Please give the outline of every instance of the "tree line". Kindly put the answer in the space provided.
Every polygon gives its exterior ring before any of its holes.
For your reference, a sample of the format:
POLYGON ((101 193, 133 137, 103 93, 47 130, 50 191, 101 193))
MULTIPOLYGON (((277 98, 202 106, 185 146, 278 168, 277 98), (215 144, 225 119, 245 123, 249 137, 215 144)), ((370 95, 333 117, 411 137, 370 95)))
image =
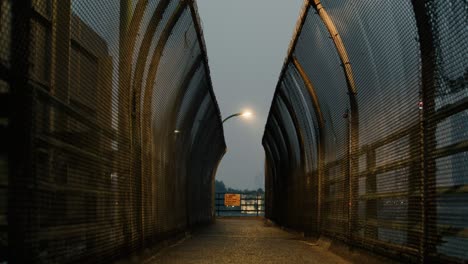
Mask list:
POLYGON ((251 190, 247 189, 241 190, 228 187, 226 187, 223 181, 221 181, 215 180, 215 192, 220 193, 242 193, 247 194, 264 193, 264 190, 261 188, 256 189, 258 190, 251 190))

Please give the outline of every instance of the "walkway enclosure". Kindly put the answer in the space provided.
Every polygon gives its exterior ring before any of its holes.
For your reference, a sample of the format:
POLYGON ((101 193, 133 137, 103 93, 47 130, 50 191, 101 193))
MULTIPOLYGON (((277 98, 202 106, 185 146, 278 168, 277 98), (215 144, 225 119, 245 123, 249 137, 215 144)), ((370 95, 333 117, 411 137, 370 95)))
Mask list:
MULTIPOLYGON (((183 236, 194 226, 211 222, 215 216, 214 176, 226 149, 220 112, 213 90, 202 28, 194 0, 0 0, 0 263, 107 263, 128 257, 183 236)), ((265 200, 263 204, 255 196, 255 210, 265 207, 265 217, 280 225, 302 232, 306 235, 339 241, 405 262, 422 263, 468 263, 468 59, 467 0, 306 0, 277 84, 262 141, 265 151, 265 200)), ((228 220, 217 225, 226 235, 231 222, 246 236, 237 239, 265 249, 288 245, 286 232, 268 231, 270 221, 246 224, 246 229, 237 221, 228 220), (273 233, 281 234, 282 241, 259 236, 273 233), (257 245, 256 236, 271 245, 257 245)), ((289 243, 301 252, 312 243, 289 243)), ((281 258, 291 261, 283 247, 281 258)), ((221 246, 212 235, 213 249, 221 246)), ((255 248, 248 248, 251 255, 260 252, 255 248)))
POLYGON ((265 150, 266 196, 266 216, 282 225, 301 230, 310 235, 324 235, 405 261, 426 262, 468 262, 468 110, 467 67, 468 33, 466 29, 466 2, 459 0, 448 1, 422 0, 388 1, 306 0, 276 88, 262 142, 265 150))
POLYGON ((226 149, 219 109, 213 92, 204 40, 196 5, 193 1, 163 0, 106 1, 84 0, 0 0, 0 136, 0 263, 108 263, 183 232, 192 225, 211 221, 214 216, 214 175, 219 162, 226 149))

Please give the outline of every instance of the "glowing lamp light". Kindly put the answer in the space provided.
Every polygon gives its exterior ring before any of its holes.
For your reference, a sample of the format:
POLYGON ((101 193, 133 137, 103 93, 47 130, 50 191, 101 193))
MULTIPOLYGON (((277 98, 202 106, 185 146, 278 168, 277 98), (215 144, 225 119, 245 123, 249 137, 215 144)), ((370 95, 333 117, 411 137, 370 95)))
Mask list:
POLYGON ((244 118, 249 118, 253 115, 252 112, 248 111, 244 111, 246 112, 243 112, 241 116, 246 117, 244 118))
POLYGON ((243 117, 247 119, 250 119, 253 115, 251 111, 246 110, 238 113, 236 113, 231 115, 227 117, 223 120, 222 119, 222 123, 224 123, 228 120, 234 117, 243 117))

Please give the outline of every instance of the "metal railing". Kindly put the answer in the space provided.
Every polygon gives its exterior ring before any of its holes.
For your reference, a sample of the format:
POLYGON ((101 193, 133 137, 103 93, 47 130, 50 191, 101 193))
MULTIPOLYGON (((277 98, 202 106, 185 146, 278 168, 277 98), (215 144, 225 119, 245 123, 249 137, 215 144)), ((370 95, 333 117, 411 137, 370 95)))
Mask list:
POLYGON ((154 245, 195 225, 213 220, 213 186, 216 169, 226 149, 220 112, 213 90, 203 32, 195 1, 181 0, 63 1, 1 0, 0 5, 0 258, 0 263, 108 263, 154 245))
POLYGON ((305 3, 276 87, 263 137, 266 159, 265 163, 266 217, 284 226, 303 231, 311 236, 324 235, 408 262, 465 263, 468 259, 466 251, 468 226, 466 221, 468 146, 468 95, 466 87, 466 58, 460 55, 468 46, 468 41, 461 41, 455 33, 464 27, 458 18, 466 5, 460 2, 453 6, 430 0, 393 4, 383 7, 372 2, 309 0, 305 3))
POLYGON ((265 209, 265 197, 264 193, 235 193, 240 195, 240 206, 225 206, 225 193, 217 192, 215 195, 215 202, 216 216, 263 216, 265 209))

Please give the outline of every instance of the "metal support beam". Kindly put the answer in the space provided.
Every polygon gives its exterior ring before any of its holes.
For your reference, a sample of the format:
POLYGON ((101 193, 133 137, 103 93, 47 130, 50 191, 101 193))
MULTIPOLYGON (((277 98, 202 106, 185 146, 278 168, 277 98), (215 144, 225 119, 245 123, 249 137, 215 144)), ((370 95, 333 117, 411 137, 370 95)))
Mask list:
MULTIPOLYGON (((148 55, 152 41, 155 37, 156 30, 169 3, 169 0, 164 0, 159 2, 153 14, 147 27, 140 47, 139 47, 137 60, 134 73, 133 82, 130 87, 131 78, 124 81, 130 86, 127 88, 131 97, 130 105, 131 111, 131 124, 133 141, 133 169, 134 173, 138 174, 138 180, 140 184, 141 191, 139 195, 142 206, 141 228, 142 232, 142 242, 146 241, 145 236, 151 237, 151 234, 145 234, 154 231, 150 223, 146 224, 146 220, 151 221, 153 210, 148 210, 148 208, 153 208, 152 203, 153 199, 147 197, 152 195, 151 184, 147 184, 146 175, 142 163, 144 156, 142 153, 141 120, 140 116, 141 110, 141 91, 142 81, 148 55)), ((130 27, 133 28, 136 23, 142 23, 143 13, 137 8, 134 17, 137 17, 131 21, 135 23, 130 27)), ((136 35, 130 45, 134 47, 136 39, 136 35)), ((133 49, 131 46, 130 54, 133 54, 133 49)), ((146 1, 137 4, 148 4, 146 1)), ((125 74, 131 74, 130 71, 125 74)), ((131 32, 134 34, 138 32, 131 32)))
POLYGON ((319 0, 309 0, 309 4, 314 7, 330 34, 343 67, 346 80, 350 104, 349 130, 348 155, 348 175, 347 175, 349 187, 348 200, 349 205, 348 210, 348 236, 351 241, 352 239, 352 227, 357 226, 356 218, 357 212, 358 180, 358 156, 357 154, 359 150, 359 116, 357 98, 356 99, 357 91, 350 61, 344 44, 334 23, 319 0))
POLYGON ((338 54, 343 65, 344 70, 348 84, 349 93, 356 94, 357 92, 351 65, 345 46, 338 32, 334 23, 323 6, 320 0, 309 0, 310 4, 314 7, 327 29, 335 45, 338 54))
POLYGON ((322 186, 324 175, 325 167, 324 169, 325 145, 325 121, 320 105, 319 99, 315 88, 312 83, 312 82, 302 66, 296 57, 292 57, 292 62, 304 83, 312 100, 312 105, 316 114, 318 124, 318 128, 317 151, 318 155, 317 182, 317 203, 316 207, 317 213, 317 224, 316 231, 320 233, 321 221, 321 212, 323 196, 322 186))
MULTIPOLYGON (((155 50, 150 63, 150 67, 148 71, 147 79, 145 89, 144 91, 142 115, 142 125, 151 130, 151 113, 152 97, 154 88, 159 65, 160 61, 162 57, 165 46, 168 40, 171 35, 173 29, 182 15, 187 5, 186 1, 182 0, 178 5, 175 10, 170 17, 167 23, 162 32, 155 50)), ((146 144, 151 143, 151 139, 148 134, 147 137, 143 139, 146 144)))
MULTIPOLYGON (((135 141, 133 137, 132 116, 131 87, 131 64, 133 51, 136 44, 138 34, 144 14, 148 4, 148 0, 139 0, 132 15, 132 0, 120 0, 119 52, 119 132, 119 151, 121 157, 134 156, 135 141)), ((141 176, 139 171, 135 170, 135 160, 133 159, 129 166, 121 166, 119 170, 119 175, 124 175, 127 177, 120 177, 125 181, 130 181, 130 184, 120 183, 124 185, 131 186, 126 192, 123 192, 120 198, 120 204, 129 206, 134 209, 131 214, 124 210, 120 211, 122 219, 126 219, 129 224, 124 226, 124 234, 127 241, 131 241, 135 237, 140 238, 139 242, 142 246, 144 242, 142 215, 135 209, 140 207, 142 203, 140 196, 141 190, 141 185, 132 184, 135 182, 141 182, 141 176), (142 234, 138 236, 134 236, 135 233, 142 234), (136 200, 132 197, 138 197, 136 200)))
POLYGON ((419 248, 420 254, 420 263, 429 263, 430 259, 430 254, 436 252, 436 247, 434 239, 437 235, 437 210, 436 199, 437 195, 436 190, 436 167, 434 154, 436 149, 436 122, 434 122, 435 116, 435 96, 437 76, 435 41, 435 37, 431 25, 431 14, 429 8, 434 5, 436 1, 432 0, 411 0, 412 3, 416 21, 421 54, 421 79, 422 83, 420 91, 420 99, 422 103, 422 110, 420 113, 420 151, 421 153, 419 170, 420 184, 419 188, 422 188, 421 204, 422 208, 421 213, 422 231, 419 248))
MULTIPOLYGON (((279 89, 278 95, 282 100, 286 107, 287 111, 293 122, 294 128, 299 145, 300 151, 300 166, 299 166, 301 174, 305 173, 305 162, 306 164, 305 156, 306 156, 304 147, 305 143, 303 132, 301 128, 300 122, 297 116, 293 106, 288 97, 285 93, 283 89, 279 89)), ((307 227, 307 223, 306 219, 302 216, 298 220, 300 224, 304 224, 299 227, 304 229, 305 233, 309 234, 310 232, 307 227)), ((300 207, 293 209, 298 212, 304 212, 303 207, 302 209, 300 205, 305 199, 302 198, 295 202, 295 206, 300 207)), ((299 184, 307 189, 308 184, 302 184, 298 183, 299 184)), ((295 191, 294 195, 298 195, 295 191)), ((308 190, 304 190, 304 194, 305 192, 308 190)), ((302 196, 304 196, 303 194, 299 194, 302 196)))

